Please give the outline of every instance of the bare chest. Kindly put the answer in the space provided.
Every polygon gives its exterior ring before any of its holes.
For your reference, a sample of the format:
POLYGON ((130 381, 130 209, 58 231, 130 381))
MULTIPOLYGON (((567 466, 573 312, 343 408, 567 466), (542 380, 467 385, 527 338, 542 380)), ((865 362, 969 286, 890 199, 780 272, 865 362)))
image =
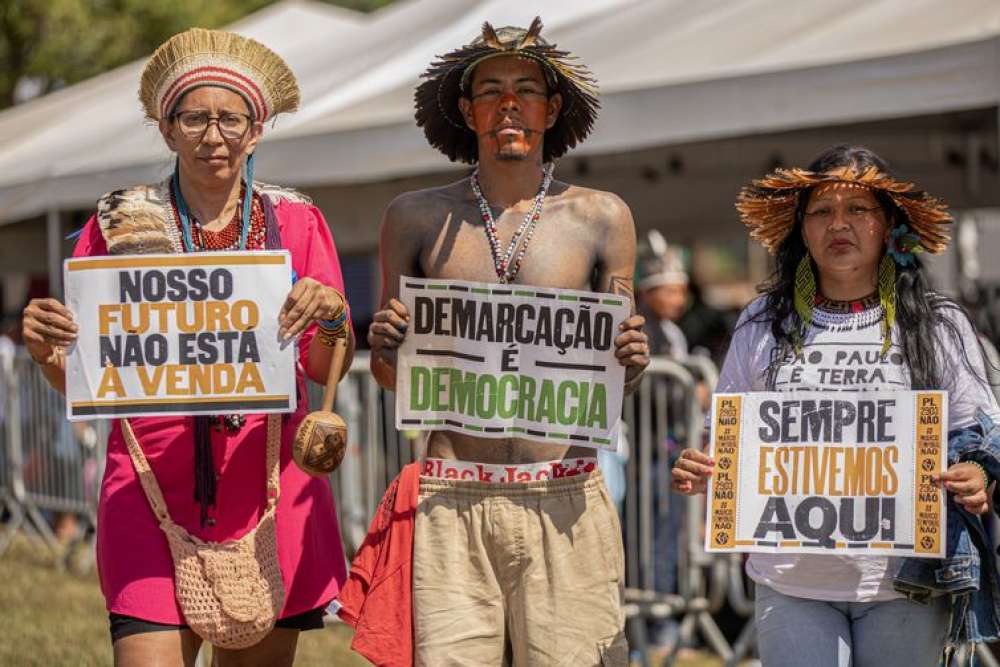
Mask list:
MULTIPOLYGON (((511 253, 515 262, 522 249, 525 249, 515 283, 574 289, 591 289, 597 255, 594 236, 584 220, 576 219, 564 206, 552 211, 542 211, 525 248, 524 239, 529 233, 526 227, 511 253)), ((471 207, 457 208, 442 222, 432 243, 426 245, 420 256, 420 267, 425 277, 488 282, 498 282, 491 246, 478 210, 471 207)), ((524 221, 524 212, 508 211, 497 218, 497 237, 500 256, 505 258, 512 240, 524 221)))

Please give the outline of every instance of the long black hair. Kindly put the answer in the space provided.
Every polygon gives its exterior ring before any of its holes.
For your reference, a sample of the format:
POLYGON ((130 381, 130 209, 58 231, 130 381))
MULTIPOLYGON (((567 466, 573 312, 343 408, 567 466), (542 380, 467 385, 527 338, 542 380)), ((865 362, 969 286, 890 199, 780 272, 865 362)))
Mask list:
MULTIPOLYGON (((909 369, 912 389, 941 389, 944 377, 937 352, 940 348, 942 333, 952 338, 956 349, 961 350, 966 367, 983 381, 982 372, 973 368, 966 352, 965 342, 953 319, 945 315, 946 310, 956 311, 973 325, 967 313, 954 301, 932 291, 919 258, 915 255, 913 264, 896 267, 896 327, 892 334, 901 348, 909 369)), ((802 322, 794 307, 795 276, 798 265, 807 252, 801 231, 802 219, 812 191, 811 187, 801 192, 797 203, 794 227, 776 251, 776 268, 770 279, 757 289, 764 295, 766 305, 750 321, 768 321, 781 353, 774 357, 778 365, 794 347, 796 333, 801 330, 802 322)), ((867 148, 842 144, 823 150, 806 169, 819 173, 846 166, 853 167, 857 173, 873 167, 888 175, 893 175, 886 161, 867 148)), ((883 192, 875 190, 874 195, 885 212, 891 228, 909 222, 906 213, 883 192)))

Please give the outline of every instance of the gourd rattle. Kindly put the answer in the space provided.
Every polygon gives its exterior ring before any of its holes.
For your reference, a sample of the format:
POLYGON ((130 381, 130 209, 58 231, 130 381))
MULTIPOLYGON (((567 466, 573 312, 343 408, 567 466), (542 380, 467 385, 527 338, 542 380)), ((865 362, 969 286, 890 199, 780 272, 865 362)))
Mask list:
POLYGON ((332 410, 346 352, 347 337, 339 337, 335 342, 328 374, 321 409, 308 414, 298 427, 293 444, 293 459, 302 470, 313 476, 325 476, 336 470, 344 458, 347 442, 347 426, 344 420, 332 410))

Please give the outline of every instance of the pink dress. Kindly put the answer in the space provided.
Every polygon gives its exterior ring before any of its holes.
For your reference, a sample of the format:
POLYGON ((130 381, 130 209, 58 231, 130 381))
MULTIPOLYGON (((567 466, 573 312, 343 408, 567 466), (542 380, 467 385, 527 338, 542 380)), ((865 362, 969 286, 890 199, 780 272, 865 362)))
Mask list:
MULTIPOLYGON (((265 415, 246 415, 246 425, 236 434, 211 429, 214 466, 218 473, 215 508, 210 513, 216 524, 201 527, 199 505, 194 499, 193 417, 135 418, 130 422, 162 490, 172 519, 198 538, 218 542, 241 536, 256 525, 265 507, 265 415)), ((175 597, 172 558, 165 538, 143 493, 117 419, 109 436, 106 467, 98 508, 97 555, 101 586, 109 611, 163 624, 185 624, 175 597)), ((329 480, 307 476, 291 461, 291 444, 297 427, 307 412, 303 371, 308 348, 317 328, 313 325, 300 337, 297 376, 299 399, 297 412, 287 416, 282 433, 280 495, 277 511, 277 550, 286 592, 281 619, 326 606, 338 593, 346 577, 345 562, 329 480)), ((303 203, 279 200, 274 205, 283 247, 291 253, 293 268, 299 277, 309 277, 343 291, 343 281, 333 239, 319 209, 303 203)), ((109 254, 95 217, 90 218, 76 246, 73 256, 93 256, 109 254)))

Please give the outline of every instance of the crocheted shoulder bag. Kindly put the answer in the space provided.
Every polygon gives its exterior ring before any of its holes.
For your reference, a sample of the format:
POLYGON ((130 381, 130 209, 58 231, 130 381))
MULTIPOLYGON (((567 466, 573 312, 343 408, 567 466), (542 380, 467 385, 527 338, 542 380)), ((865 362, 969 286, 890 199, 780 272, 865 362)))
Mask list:
POLYGON ((267 420, 267 507, 257 526, 238 539, 217 543, 199 540, 171 519, 159 485, 127 419, 121 419, 125 441, 145 494, 167 538, 174 563, 176 596, 186 622, 196 634, 217 647, 240 650, 258 643, 271 631, 284 603, 285 591, 277 556, 276 523, 275 515, 279 492, 281 416, 271 414, 267 420))

